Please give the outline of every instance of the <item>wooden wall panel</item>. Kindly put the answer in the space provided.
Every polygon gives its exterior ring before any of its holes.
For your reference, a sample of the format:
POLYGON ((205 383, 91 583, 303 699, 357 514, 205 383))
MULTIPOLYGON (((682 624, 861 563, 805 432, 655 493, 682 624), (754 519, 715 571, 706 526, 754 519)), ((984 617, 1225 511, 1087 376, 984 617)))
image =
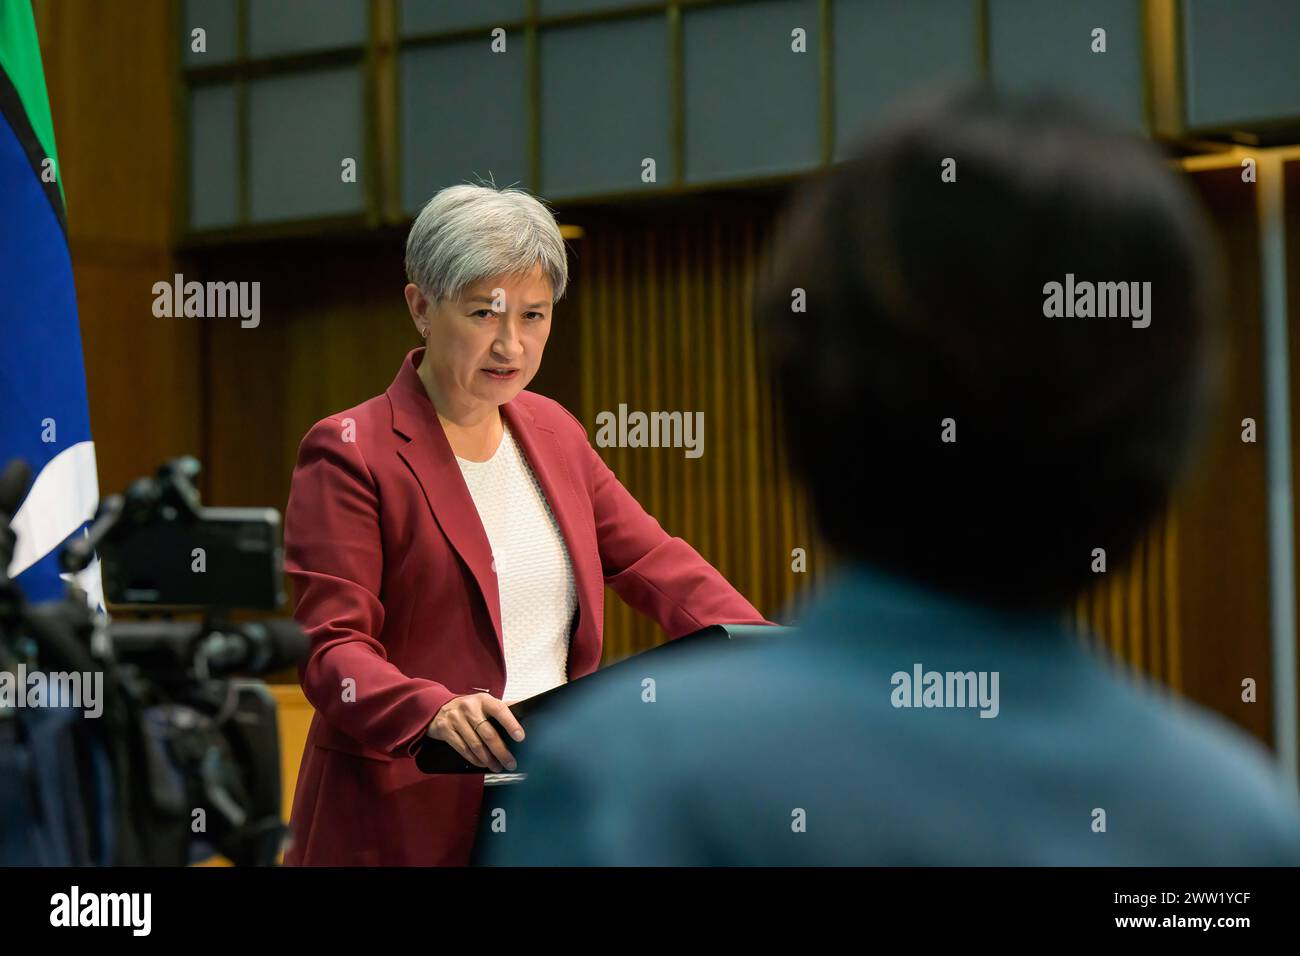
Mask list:
POLYGON ((1154 678, 1155 686, 1163 685, 1175 691, 1183 690, 1181 604, 1178 564, 1178 509, 1170 509, 1158 518, 1148 535, 1139 543, 1131 557, 1123 566, 1110 569, 1095 587, 1077 597, 1074 609, 1075 623, 1085 640, 1117 659, 1133 666, 1135 676, 1154 678))
POLYGON ((170 0, 138 0, 126 17, 117 5, 85 0, 35 0, 34 7, 67 205, 69 238, 81 325, 92 433, 95 441, 101 493, 119 492, 138 476, 151 474, 165 458, 200 451, 199 331, 195 320, 156 318, 152 313, 152 285, 173 276, 174 94, 175 38, 170 0))
MULTIPOLYGON (((771 225, 772 207, 718 213, 707 207, 647 221, 614 221, 590 223, 579 247, 582 342, 582 420, 594 442, 600 412, 664 411, 705 414, 702 457, 687 459, 682 448, 597 448, 615 474, 669 533, 686 539, 771 620, 777 618, 798 593, 817 584, 832 565, 829 550, 812 529, 806 498, 790 475, 752 319, 754 282, 771 225), (791 551, 800 546, 808 555, 808 572, 792 572, 791 551)), ((607 593, 605 660, 616 660, 662 642, 658 628, 623 605, 611 591, 607 593)))
POLYGON ((1269 426, 1264 403, 1262 318, 1260 309, 1258 223, 1254 185, 1242 183, 1239 167, 1194 173, 1190 179, 1206 205, 1218 233, 1226 273, 1228 311, 1224 317, 1226 368, 1222 405, 1217 418, 1208 423, 1198 467, 1177 498, 1179 543, 1177 551, 1181 623, 1184 631, 1181 687, 1187 695, 1214 708, 1266 742, 1272 743, 1268 531, 1269 524, 1265 439, 1252 444, 1241 442, 1241 419, 1252 416, 1259 424, 1261 437, 1269 426), (1241 682, 1245 676, 1257 679, 1260 703, 1242 703, 1241 682))
POLYGON ((1091 628, 1116 656, 1187 696, 1223 714, 1267 743, 1272 743, 1268 530, 1262 330, 1260 308, 1258 231, 1253 186, 1241 182, 1239 167, 1193 171, 1189 180, 1207 206, 1224 258, 1228 310, 1222 321, 1225 354, 1222 404, 1214 419, 1206 423, 1201 448, 1186 482, 1127 567, 1112 570, 1075 608, 1080 623, 1091 628), (1241 419, 1253 417, 1259 425, 1259 442, 1241 442, 1241 419), (1250 704, 1241 700, 1241 681, 1248 676, 1257 680, 1258 701, 1250 704))

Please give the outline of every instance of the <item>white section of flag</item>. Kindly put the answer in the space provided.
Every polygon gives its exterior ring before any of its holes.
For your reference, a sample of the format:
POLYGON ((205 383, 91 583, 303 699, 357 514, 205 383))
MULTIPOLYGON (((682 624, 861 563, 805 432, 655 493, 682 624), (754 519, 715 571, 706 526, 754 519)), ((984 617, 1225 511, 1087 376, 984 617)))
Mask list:
MULTIPOLYGON (((42 468, 10 525, 17 535, 15 551, 9 569, 10 578, 15 577, 43 558, 92 517, 98 505, 99 497, 94 442, 89 440, 75 444, 59 453, 42 468)), ((92 565, 98 580, 98 562, 92 565)), ((77 580, 83 582, 84 572, 77 580)))

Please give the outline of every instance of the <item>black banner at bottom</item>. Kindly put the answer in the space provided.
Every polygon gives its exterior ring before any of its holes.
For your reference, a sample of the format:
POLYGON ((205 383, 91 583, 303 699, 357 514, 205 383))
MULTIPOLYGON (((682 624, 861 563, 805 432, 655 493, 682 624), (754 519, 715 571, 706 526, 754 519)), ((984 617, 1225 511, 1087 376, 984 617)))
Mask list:
POLYGON ((129 943, 144 939, 215 944, 291 939, 294 943, 364 941, 377 948, 446 943, 442 936, 463 933, 480 942, 531 943, 537 940, 528 927, 551 934, 577 919, 584 937, 596 926, 634 936, 682 931, 697 937, 711 930, 733 942, 752 936, 771 945, 771 933, 790 930, 877 937, 876 931, 909 927, 927 939, 1038 939, 1044 930, 1070 937, 1083 933, 1199 935, 1226 942, 1242 931, 1283 929, 1293 924, 1298 871, 1291 869, 574 869, 246 869, 197 867, 170 869, 0 869, 6 943, 69 937, 129 943))

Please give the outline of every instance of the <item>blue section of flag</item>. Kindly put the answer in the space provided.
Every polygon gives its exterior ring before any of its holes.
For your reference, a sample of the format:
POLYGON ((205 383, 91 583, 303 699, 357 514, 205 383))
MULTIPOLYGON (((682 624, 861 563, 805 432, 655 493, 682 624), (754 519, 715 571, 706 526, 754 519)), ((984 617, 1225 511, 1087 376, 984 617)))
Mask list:
MULTIPOLYGON (((0 469, 16 456, 27 461, 34 479, 58 453, 91 439, 82 349, 72 269, 66 238, 42 185, 9 122, 0 113, 0 469)), ((43 557, 18 577, 30 601, 60 597, 65 589, 56 561, 62 542, 41 542, 43 557)), ((84 488, 98 486, 93 467, 71 477, 84 488)))

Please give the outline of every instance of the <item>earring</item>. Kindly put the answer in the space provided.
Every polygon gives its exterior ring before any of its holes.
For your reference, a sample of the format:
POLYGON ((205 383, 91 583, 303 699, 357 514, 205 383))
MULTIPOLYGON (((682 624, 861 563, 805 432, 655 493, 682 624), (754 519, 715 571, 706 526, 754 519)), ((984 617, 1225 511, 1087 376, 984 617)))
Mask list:
POLYGON ((428 334, 428 329, 421 329, 421 338, 427 340, 428 334))

